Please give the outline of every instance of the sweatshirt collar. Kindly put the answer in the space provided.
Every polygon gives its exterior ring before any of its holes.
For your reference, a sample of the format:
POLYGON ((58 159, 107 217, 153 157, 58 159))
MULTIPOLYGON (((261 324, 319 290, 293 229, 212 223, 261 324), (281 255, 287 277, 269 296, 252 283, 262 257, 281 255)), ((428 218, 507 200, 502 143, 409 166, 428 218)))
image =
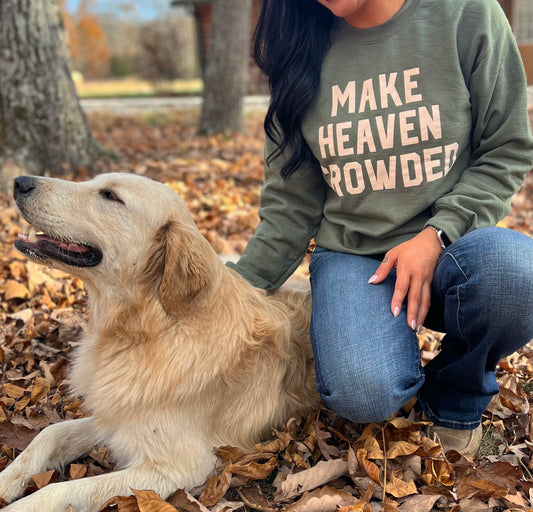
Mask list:
POLYGON ((372 44, 386 39, 402 29, 409 21, 421 0, 406 0, 398 12, 390 19, 384 23, 378 26, 364 29, 354 27, 348 23, 342 18, 336 18, 334 25, 334 33, 338 34, 343 39, 354 44, 372 44))

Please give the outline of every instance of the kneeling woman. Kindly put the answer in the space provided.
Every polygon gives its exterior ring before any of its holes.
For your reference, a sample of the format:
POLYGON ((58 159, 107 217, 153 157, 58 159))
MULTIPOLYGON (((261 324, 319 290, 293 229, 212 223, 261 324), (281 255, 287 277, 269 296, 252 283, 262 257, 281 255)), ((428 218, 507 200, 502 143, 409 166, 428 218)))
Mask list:
POLYGON ((279 287, 299 265, 313 236, 317 244, 310 266, 313 300, 312 333, 318 389, 326 406, 357 423, 385 420, 415 395, 447 449, 454 448, 474 457, 480 440, 480 418, 492 395, 498 391, 494 373, 498 360, 533 339, 533 241, 525 235, 493 226, 509 212, 510 199, 532 166, 533 144, 528 119, 524 70, 510 28, 497 0, 264 0, 255 38, 255 59, 269 80, 272 97, 266 118, 265 179, 261 198, 260 223, 235 269, 254 285, 269 290, 279 287), (416 333, 423 325, 446 333, 440 353, 422 369, 416 333))

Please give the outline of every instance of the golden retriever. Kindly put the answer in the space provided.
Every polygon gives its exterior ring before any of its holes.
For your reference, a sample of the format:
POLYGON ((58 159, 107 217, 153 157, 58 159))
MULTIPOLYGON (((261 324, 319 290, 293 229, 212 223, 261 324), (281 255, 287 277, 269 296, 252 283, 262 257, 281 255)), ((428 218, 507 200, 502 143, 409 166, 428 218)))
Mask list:
POLYGON ((213 449, 223 444, 249 449, 274 427, 317 404, 311 349, 308 336, 310 309, 309 293, 284 291, 268 294, 251 286, 234 271, 223 265, 207 241, 201 235, 183 201, 167 186, 133 174, 103 174, 82 184, 44 177, 18 177, 15 182, 15 200, 24 218, 42 234, 20 235, 15 247, 31 259, 74 274, 85 282, 89 297, 90 321, 73 359, 70 381, 73 392, 83 397, 91 417, 54 424, 44 429, 18 458, 0 474, 0 496, 10 503, 5 512, 63 512, 71 505, 79 512, 95 511, 112 496, 130 494, 131 489, 151 489, 165 497, 177 489, 201 485, 214 469, 216 460, 213 449), (119 470, 105 475, 52 484, 16 502, 31 476, 52 467, 61 467, 92 449, 96 444, 105 444, 111 451, 119 470))

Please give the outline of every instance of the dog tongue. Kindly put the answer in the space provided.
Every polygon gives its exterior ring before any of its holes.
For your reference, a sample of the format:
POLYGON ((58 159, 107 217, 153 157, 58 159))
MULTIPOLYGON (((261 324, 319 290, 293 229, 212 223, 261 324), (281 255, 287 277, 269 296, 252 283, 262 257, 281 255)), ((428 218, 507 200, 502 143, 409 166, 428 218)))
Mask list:
POLYGON ((45 243, 49 243, 65 251, 80 253, 89 252, 89 248, 83 245, 78 244, 74 243, 65 242, 49 237, 43 234, 33 234, 29 236, 24 234, 19 234, 19 238, 23 240, 28 243, 39 245, 45 243))
POLYGON ((89 252, 89 249, 85 246, 73 243, 68 243, 52 239, 44 236, 43 238, 59 247, 64 250, 71 252, 76 252, 80 253, 89 252))

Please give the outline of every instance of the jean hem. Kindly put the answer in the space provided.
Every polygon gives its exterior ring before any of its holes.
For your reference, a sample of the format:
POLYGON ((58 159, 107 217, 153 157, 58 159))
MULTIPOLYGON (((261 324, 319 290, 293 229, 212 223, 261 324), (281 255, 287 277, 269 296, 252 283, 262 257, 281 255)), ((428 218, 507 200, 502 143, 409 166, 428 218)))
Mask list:
POLYGON ((439 417, 419 395, 418 399, 420 406, 428 420, 432 422, 434 425, 457 430, 472 430, 478 427, 481 422, 481 417, 479 420, 471 421, 463 421, 455 419, 454 420, 446 419, 439 417))

